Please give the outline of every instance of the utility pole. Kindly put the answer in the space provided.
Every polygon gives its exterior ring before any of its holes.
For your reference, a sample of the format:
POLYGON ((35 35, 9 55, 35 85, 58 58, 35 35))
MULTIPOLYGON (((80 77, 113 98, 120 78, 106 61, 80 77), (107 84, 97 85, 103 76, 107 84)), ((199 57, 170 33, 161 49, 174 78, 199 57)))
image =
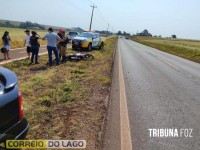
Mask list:
POLYGON ((107 31, 107 35, 108 37, 108 33, 109 25, 108 23, 107 31))
POLYGON ((92 7, 92 12, 90 24, 89 31, 91 31, 92 22, 93 16, 93 12, 95 7, 96 8, 98 7, 94 5, 90 6, 92 7))

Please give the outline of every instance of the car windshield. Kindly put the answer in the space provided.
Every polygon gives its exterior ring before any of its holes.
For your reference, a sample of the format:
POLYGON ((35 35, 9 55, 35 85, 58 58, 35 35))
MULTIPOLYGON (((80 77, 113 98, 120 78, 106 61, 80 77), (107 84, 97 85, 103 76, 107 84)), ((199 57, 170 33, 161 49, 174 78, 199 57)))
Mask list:
POLYGON ((69 35, 72 36, 76 36, 78 34, 75 32, 69 32, 69 35))
POLYGON ((90 33, 84 32, 82 33, 78 36, 83 37, 92 38, 92 34, 90 33))

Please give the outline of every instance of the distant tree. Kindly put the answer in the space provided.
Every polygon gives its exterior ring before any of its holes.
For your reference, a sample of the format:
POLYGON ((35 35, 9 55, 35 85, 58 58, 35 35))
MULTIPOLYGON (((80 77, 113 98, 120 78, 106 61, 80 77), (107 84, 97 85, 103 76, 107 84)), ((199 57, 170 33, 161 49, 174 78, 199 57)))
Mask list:
POLYGON ((117 35, 122 35, 122 32, 120 31, 118 31, 117 35))
MULTIPOLYGON (((131 36, 131 34, 124 31, 123 32, 123 33, 117 35, 129 36, 131 36)), ((120 32, 121 32, 121 31, 120 30, 120 32)))
POLYGON ((152 34, 149 33, 147 29, 146 29, 140 33, 137 33, 138 36, 148 36, 152 37, 152 34))
POLYGON ((6 27, 10 27, 10 22, 8 21, 5 22, 6 27))
POLYGON ((147 29, 146 29, 142 32, 144 35, 148 35, 149 33, 147 29))
POLYGON ((20 22, 19 28, 27 28, 27 27, 26 23, 22 22, 21 24, 20 22))
POLYGON ((0 22, 0 26, 3 27, 16 27, 13 23, 9 21, 4 21, 6 22, 0 22))
POLYGON ((19 28, 23 28, 28 29, 29 28, 42 29, 43 29, 44 31, 45 27, 37 23, 33 23, 29 21, 25 21, 27 22, 22 22, 19 26, 19 28))
POLYGON ((172 35, 171 37, 173 38, 177 38, 176 35, 172 35))

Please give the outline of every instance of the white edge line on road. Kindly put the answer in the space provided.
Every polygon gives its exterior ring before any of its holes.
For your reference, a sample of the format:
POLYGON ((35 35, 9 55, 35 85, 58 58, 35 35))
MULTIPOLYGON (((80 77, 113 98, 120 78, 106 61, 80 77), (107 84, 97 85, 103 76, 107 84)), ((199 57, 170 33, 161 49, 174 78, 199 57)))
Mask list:
POLYGON ((121 150, 132 150, 132 145, 130 129, 129 120, 127 104, 126 94, 125 90, 125 86, 123 72, 121 56, 121 50, 119 47, 119 81, 120 97, 120 120, 121 136, 121 150))
MULTIPOLYGON (((0 62, 0 65, 12 62, 25 59, 28 57, 20 57, 22 58, 14 59, 6 60, 2 62, 0 62)), ((43 55, 48 53, 46 52, 42 53, 38 54, 40 55, 43 55)))
POLYGON ((165 63, 178 70, 180 70, 178 67, 170 63, 163 59, 159 57, 157 57, 157 58, 165 63))

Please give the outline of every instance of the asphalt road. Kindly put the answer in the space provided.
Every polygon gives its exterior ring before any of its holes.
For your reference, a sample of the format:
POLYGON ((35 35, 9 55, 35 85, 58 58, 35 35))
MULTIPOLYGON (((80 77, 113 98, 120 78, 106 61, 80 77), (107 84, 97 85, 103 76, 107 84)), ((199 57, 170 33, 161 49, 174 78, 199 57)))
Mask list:
MULTIPOLYGON (((9 53, 10 54, 10 58, 12 58, 8 60, 4 60, 4 56, 1 52, 0 57, 0 64, 2 64, 16 60, 23 59, 28 57, 26 50, 26 48, 25 47, 21 48, 11 49, 9 53)), ((46 46, 41 46, 39 50, 39 54, 41 54, 39 55, 47 53, 47 49, 46 46)))
POLYGON ((123 149, 122 142, 123 134, 120 122, 120 115, 121 111, 119 106, 120 96, 120 92, 118 70, 119 72, 118 66, 120 65, 118 55, 121 54, 123 72, 124 76, 123 75, 125 86, 126 96, 129 121, 132 147, 133 150, 200 150, 200 64, 151 48, 123 38, 120 38, 118 42, 117 55, 116 53, 113 75, 113 84, 111 90, 111 100, 109 104, 109 108, 107 122, 107 127, 105 132, 104 149, 107 150, 114 150, 123 149), (172 137, 167 136, 167 132, 163 138, 162 134, 158 133, 158 129, 166 129, 173 131, 172 137), (152 129, 156 129, 153 135, 151 128, 152 129))

